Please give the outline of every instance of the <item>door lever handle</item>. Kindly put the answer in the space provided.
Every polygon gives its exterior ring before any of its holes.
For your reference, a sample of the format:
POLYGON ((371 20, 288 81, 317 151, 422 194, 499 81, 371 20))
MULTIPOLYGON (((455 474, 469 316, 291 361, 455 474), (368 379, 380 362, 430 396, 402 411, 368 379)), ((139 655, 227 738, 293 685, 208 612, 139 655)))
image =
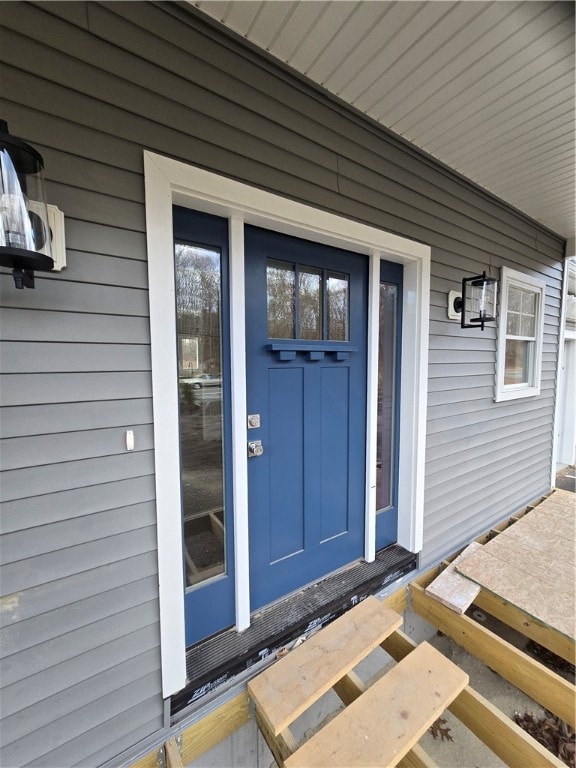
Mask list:
POLYGON ((250 458, 257 457, 263 455, 264 451, 263 445, 261 440, 257 440, 253 441, 248 441, 248 457, 250 458))

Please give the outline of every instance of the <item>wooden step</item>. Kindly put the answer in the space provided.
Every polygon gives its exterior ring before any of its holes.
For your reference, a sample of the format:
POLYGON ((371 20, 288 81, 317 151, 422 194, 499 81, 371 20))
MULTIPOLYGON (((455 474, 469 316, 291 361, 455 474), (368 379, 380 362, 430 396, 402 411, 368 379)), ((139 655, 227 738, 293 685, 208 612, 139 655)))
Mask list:
POLYGON ((402 617, 375 598, 370 596, 296 648, 248 684, 248 691, 254 702, 259 716, 273 736, 277 736, 303 712, 323 695, 384 640, 390 634, 402 625, 402 617))
POLYGON ((403 758, 444 710, 468 684, 468 676, 428 643, 423 643, 393 668, 284 761, 286 768, 370 768, 394 766, 403 758))

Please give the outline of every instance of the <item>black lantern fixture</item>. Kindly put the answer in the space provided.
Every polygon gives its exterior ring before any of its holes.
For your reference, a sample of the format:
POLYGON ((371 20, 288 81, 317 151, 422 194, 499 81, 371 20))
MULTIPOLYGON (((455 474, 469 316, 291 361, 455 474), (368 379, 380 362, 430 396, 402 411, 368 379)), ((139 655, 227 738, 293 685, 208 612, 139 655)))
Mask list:
POLYGON ((454 298, 453 305, 454 311, 460 314, 462 328, 480 327, 483 332, 485 323, 495 321, 496 319, 498 282, 497 278, 487 277, 485 270, 482 275, 462 279, 462 296, 454 298))
POLYGON ((9 134, 7 123, 0 119, 0 266, 11 268, 16 288, 34 288, 34 270, 49 271, 55 266, 51 254, 51 241, 43 175, 44 165, 42 156, 30 145, 9 134))

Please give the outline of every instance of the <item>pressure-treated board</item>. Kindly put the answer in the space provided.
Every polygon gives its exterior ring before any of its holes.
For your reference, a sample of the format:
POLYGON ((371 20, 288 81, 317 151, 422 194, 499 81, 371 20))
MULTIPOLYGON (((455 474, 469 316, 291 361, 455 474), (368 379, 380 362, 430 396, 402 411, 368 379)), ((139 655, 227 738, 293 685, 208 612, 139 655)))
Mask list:
POLYGON ((373 597, 369 597, 277 662, 248 684, 248 691, 255 703, 261 717, 267 724, 271 732, 276 735, 288 726, 307 708, 316 701, 350 670, 380 644, 384 638, 402 624, 402 617, 373 597))
POLYGON ((412 607, 416 613, 433 625, 510 682, 573 727, 575 723, 574 700, 574 686, 484 627, 466 616, 460 616, 426 595, 423 588, 413 583, 411 589, 412 607))
MULTIPOLYGON (((448 708, 462 723, 511 768, 526 768, 526 766, 539 766, 539 768, 563 768, 563 763, 499 709, 468 685, 453 701, 448 708)), ((414 641, 400 630, 396 630, 382 644, 383 649, 397 661, 401 661, 418 646, 414 641)))
POLYGON ((285 761, 286 768, 345 768, 387 766, 395 766, 468 683, 468 676, 427 643, 423 643, 405 659, 393 668, 285 761))
POLYGON ((181 755, 177 745, 176 738, 172 737, 166 742, 164 746, 167 768, 184 768, 181 755))
POLYGON ((185 765, 188 765, 250 720, 248 695, 244 691, 227 702, 192 725, 182 733, 182 759, 185 765))
POLYGON ((575 641, 542 622, 529 615, 525 612, 494 594, 486 590, 481 590, 474 602, 477 607, 490 614, 522 634, 560 656, 572 664, 576 664, 576 646, 575 641))

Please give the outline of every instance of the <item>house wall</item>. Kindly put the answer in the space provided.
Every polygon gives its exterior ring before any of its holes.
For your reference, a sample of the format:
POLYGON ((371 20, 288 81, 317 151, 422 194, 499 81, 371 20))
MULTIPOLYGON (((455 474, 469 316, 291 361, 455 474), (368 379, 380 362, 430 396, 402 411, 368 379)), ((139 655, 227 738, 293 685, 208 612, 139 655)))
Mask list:
POLYGON ((45 157, 49 201, 65 212, 69 267, 61 273, 37 275, 37 290, 16 291, 8 270, 0 270, 2 313, 2 583, 3 657, 1 662, 2 766, 101 764, 162 727, 155 522, 152 417, 142 149, 150 149, 285 196, 432 245, 432 267, 428 424, 423 565, 434 561, 549 488, 563 241, 410 147, 177 5, 133 2, 5 4, 1 7, 2 114, 12 132, 33 144, 45 157), (547 292, 541 396, 499 403, 493 401, 496 329, 464 330, 446 317, 447 292, 459 288, 462 277, 506 265, 547 280, 547 292), (136 450, 125 452, 125 429, 135 429, 136 450))

